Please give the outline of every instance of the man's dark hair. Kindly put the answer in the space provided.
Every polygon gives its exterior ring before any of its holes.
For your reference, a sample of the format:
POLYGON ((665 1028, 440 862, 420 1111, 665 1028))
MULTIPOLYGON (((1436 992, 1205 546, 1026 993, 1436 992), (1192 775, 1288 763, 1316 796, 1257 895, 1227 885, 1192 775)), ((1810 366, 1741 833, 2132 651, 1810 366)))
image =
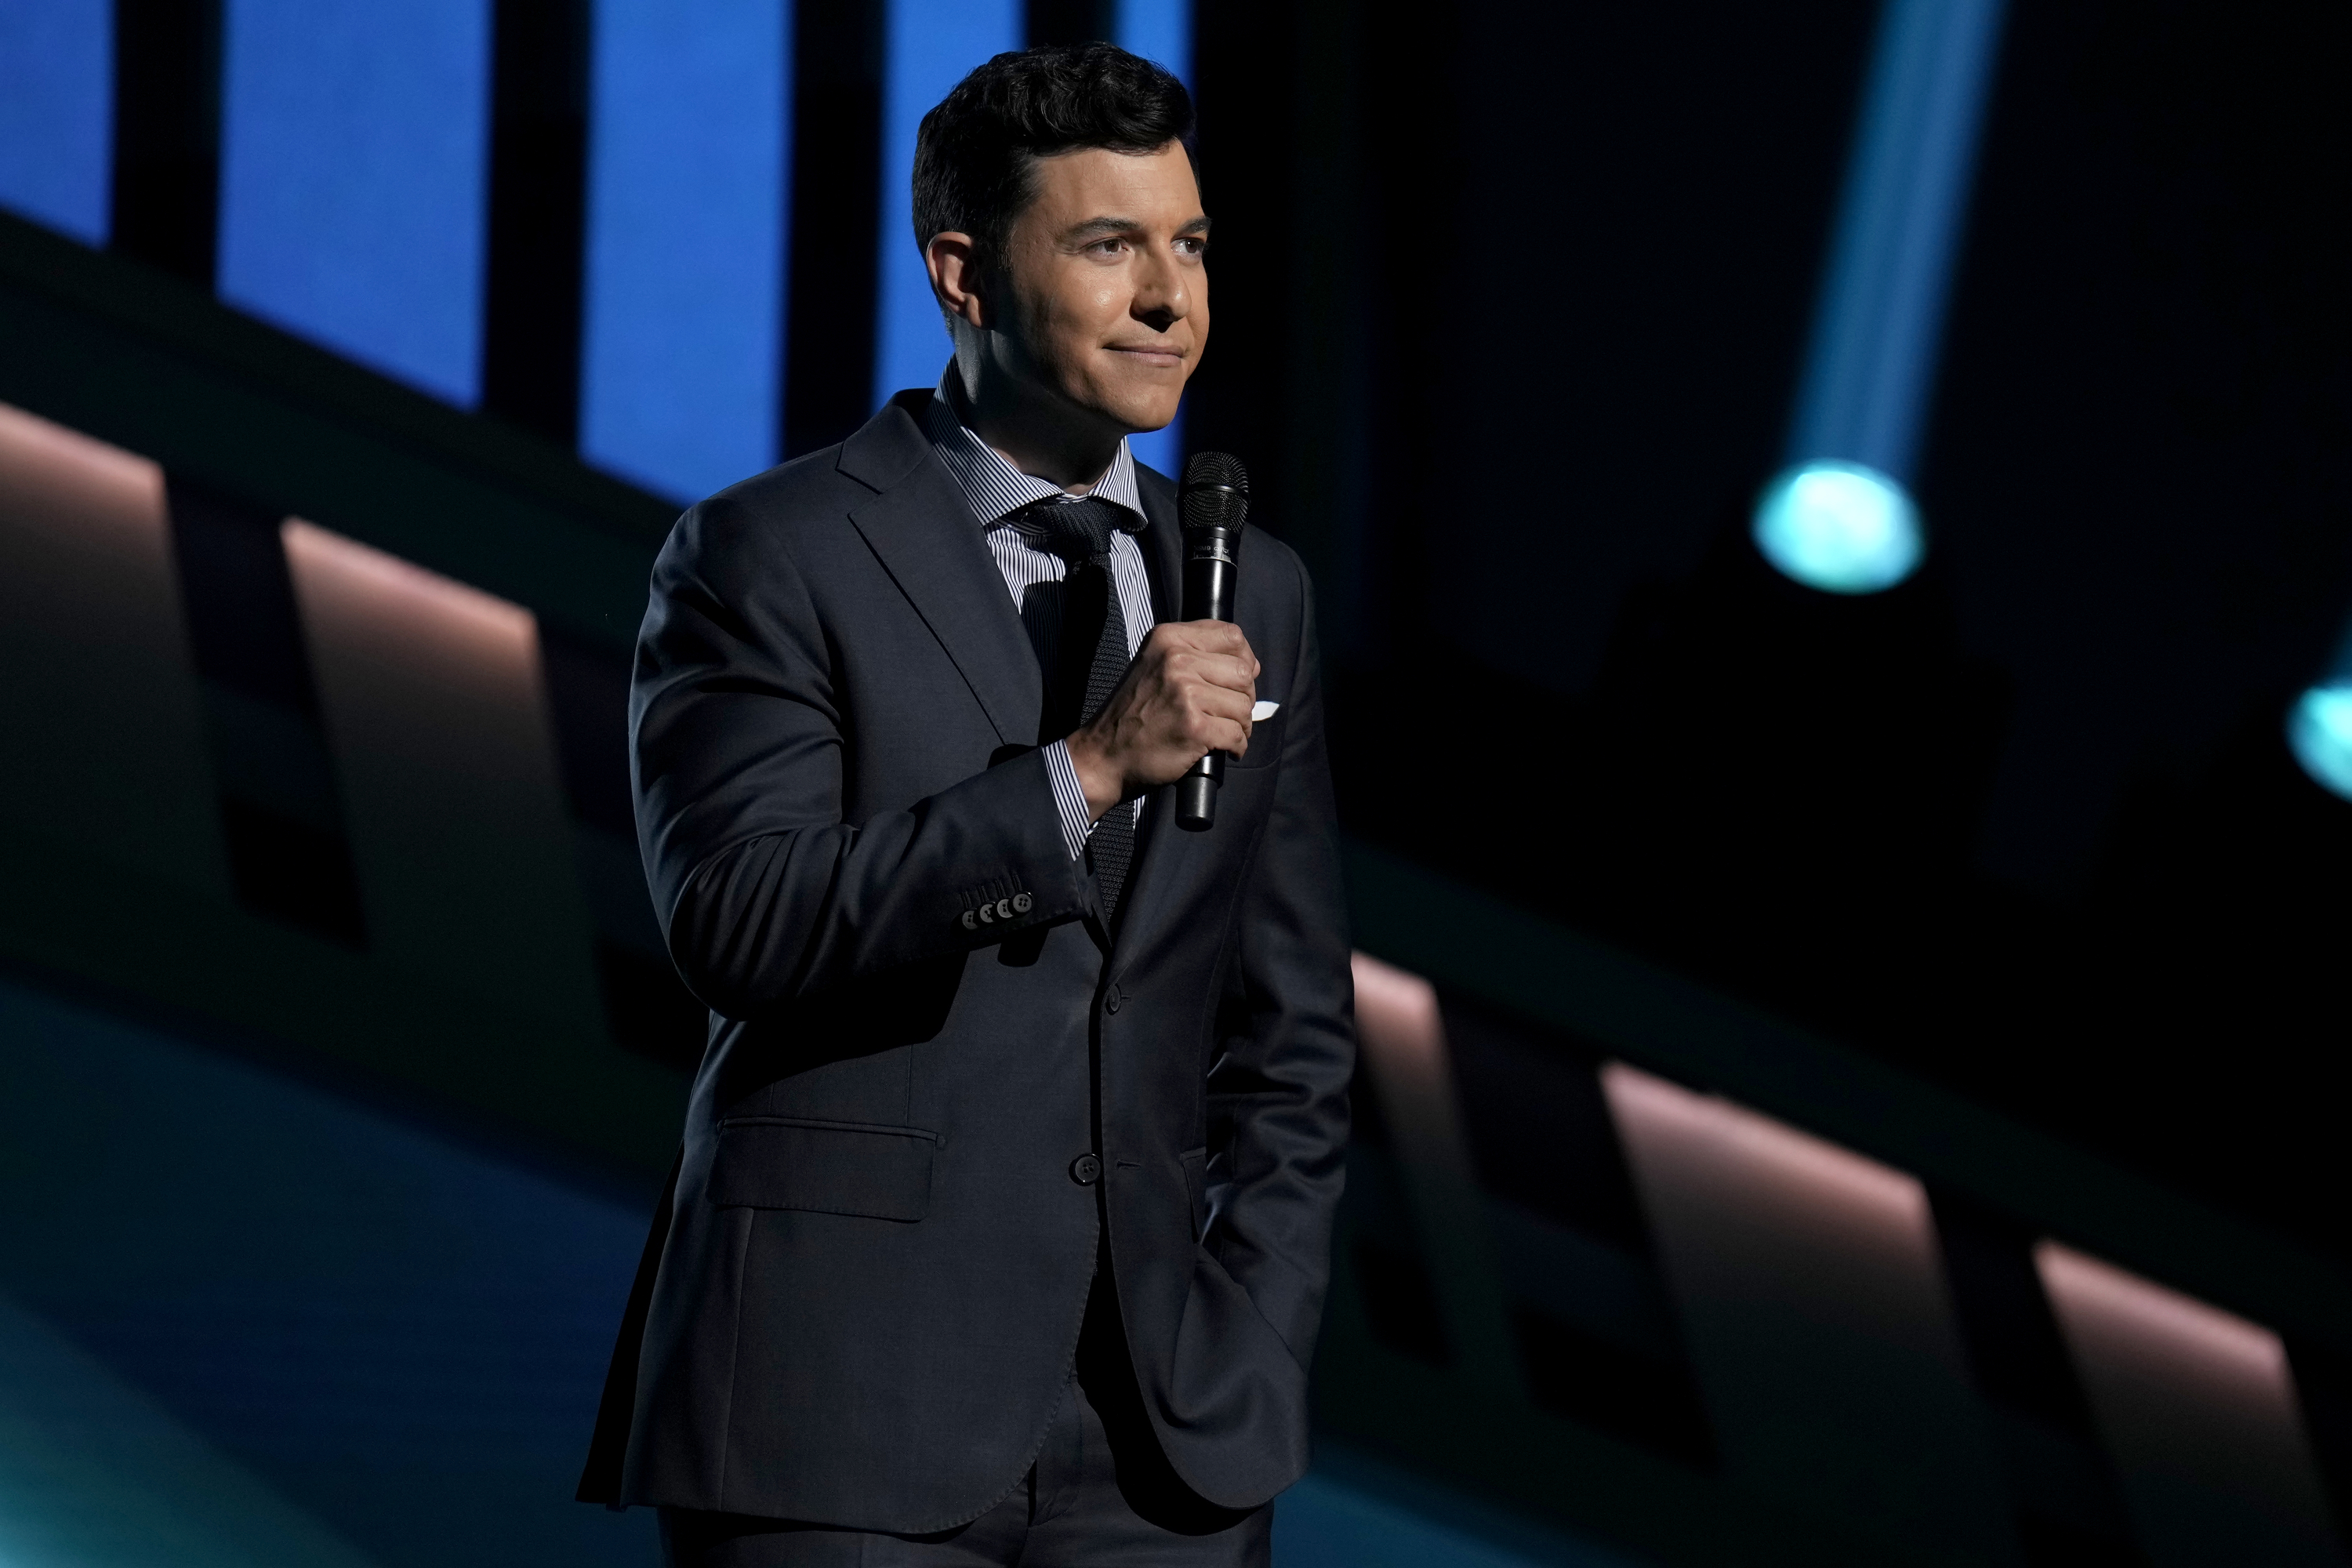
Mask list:
POLYGON ((913 174, 913 224, 919 247, 942 231, 971 234, 983 267, 996 262, 1014 220, 1034 196, 1034 161, 1087 148, 1142 155, 1180 142, 1192 155, 1192 105, 1184 85, 1164 68, 1111 45, 1100 42, 1071 46, 1047 46, 999 54, 967 75, 920 122, 913 174))

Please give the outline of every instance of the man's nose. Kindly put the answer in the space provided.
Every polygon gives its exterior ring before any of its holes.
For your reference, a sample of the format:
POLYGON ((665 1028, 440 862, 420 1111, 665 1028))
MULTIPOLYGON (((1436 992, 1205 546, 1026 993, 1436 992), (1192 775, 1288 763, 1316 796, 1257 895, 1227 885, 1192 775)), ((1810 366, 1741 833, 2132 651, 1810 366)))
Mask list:
POLYGON ((1171 257, 1157 252, 1147 252, 1139 265, 1129 313, 1137 320, 1161 332, 1189 313, 1191 302, 1185 280, 1171 257))

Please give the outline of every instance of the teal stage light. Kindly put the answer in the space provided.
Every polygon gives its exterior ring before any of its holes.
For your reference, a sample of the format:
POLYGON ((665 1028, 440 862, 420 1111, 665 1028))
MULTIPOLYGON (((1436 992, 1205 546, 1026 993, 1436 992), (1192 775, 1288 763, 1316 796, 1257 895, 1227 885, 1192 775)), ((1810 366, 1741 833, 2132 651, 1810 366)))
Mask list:
POLYGON ((1899 481, 1861 464, 1818 459, 1786 469, 1764 489, 1754 515, 1752 537, 1769 562, 1792 580, 1826 592, 1858 595, 1879 592, 1899 584, 1916 569, 1924 554, 1924 534, 1917 510, 1899 481))
POLYGON ((2314 781, 2338 796, 2352 801, 2352 679, 2340 679, 2308 689, 2291 710, 2287 722, 2287 739, 2294 756, 2314 781))

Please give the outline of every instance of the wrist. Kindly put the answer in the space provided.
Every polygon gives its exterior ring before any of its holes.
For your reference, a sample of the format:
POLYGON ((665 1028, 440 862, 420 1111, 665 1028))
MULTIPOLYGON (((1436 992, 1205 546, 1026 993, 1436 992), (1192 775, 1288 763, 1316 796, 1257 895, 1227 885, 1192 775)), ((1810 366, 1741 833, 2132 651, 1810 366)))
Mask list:
POLYGON ((1087 730, 1082 729, 1070 735, 1065 742, 1092 820, 1097 820, 1123 797, 1124 772, 1112 762, 1087 730))

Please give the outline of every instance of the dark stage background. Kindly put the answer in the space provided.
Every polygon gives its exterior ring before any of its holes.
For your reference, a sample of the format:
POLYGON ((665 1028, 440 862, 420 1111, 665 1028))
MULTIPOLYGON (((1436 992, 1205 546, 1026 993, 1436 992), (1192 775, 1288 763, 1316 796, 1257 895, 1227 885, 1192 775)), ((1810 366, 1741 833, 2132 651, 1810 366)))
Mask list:
MULTIPOLYGON (((2336 1133, 2352 812, 2299 771, 2281 738, 2287 707, 2328 666, 2352 599, 2347 212, 2332 196, 2352 173, 2352 99, 2334 90, 2352 33, 2328 6, 2032 5, 2017 7, 2002 50, 1918 488, 1932 542, 1928 565, 1895 591, 1858 600, 1806 591, 1772 574, 1745 538, 1748 505, 1776 461, 1873 16, 1869 6, 1597 8, 1470 5, 1368 25, 1358 38, 1344 204, 1303 224, 1343 223, 1360 268, 1220 251, 1220 301, 1291 320, 1319 289, 1335 365, 1274 359, 1257 331, 1203 372, 1193 427, 1244 446, 1268 413, 1227 387, 1284 381, 1296 421, 1331 420, 1360 470, 1286 469, 1288 515, 1328 530, 1325 601, 1339 671, 1343 805, 1349 830, 1676 965, 2341 1254, 2350 1144, 2336 1133), (1387 748, 1400 713, 1438 719, 1452 745, 1413 763, 1387 748)), ((1288 207, 1306 190, 1260 197, 1207 138, 1221 211, 1288 207)))

